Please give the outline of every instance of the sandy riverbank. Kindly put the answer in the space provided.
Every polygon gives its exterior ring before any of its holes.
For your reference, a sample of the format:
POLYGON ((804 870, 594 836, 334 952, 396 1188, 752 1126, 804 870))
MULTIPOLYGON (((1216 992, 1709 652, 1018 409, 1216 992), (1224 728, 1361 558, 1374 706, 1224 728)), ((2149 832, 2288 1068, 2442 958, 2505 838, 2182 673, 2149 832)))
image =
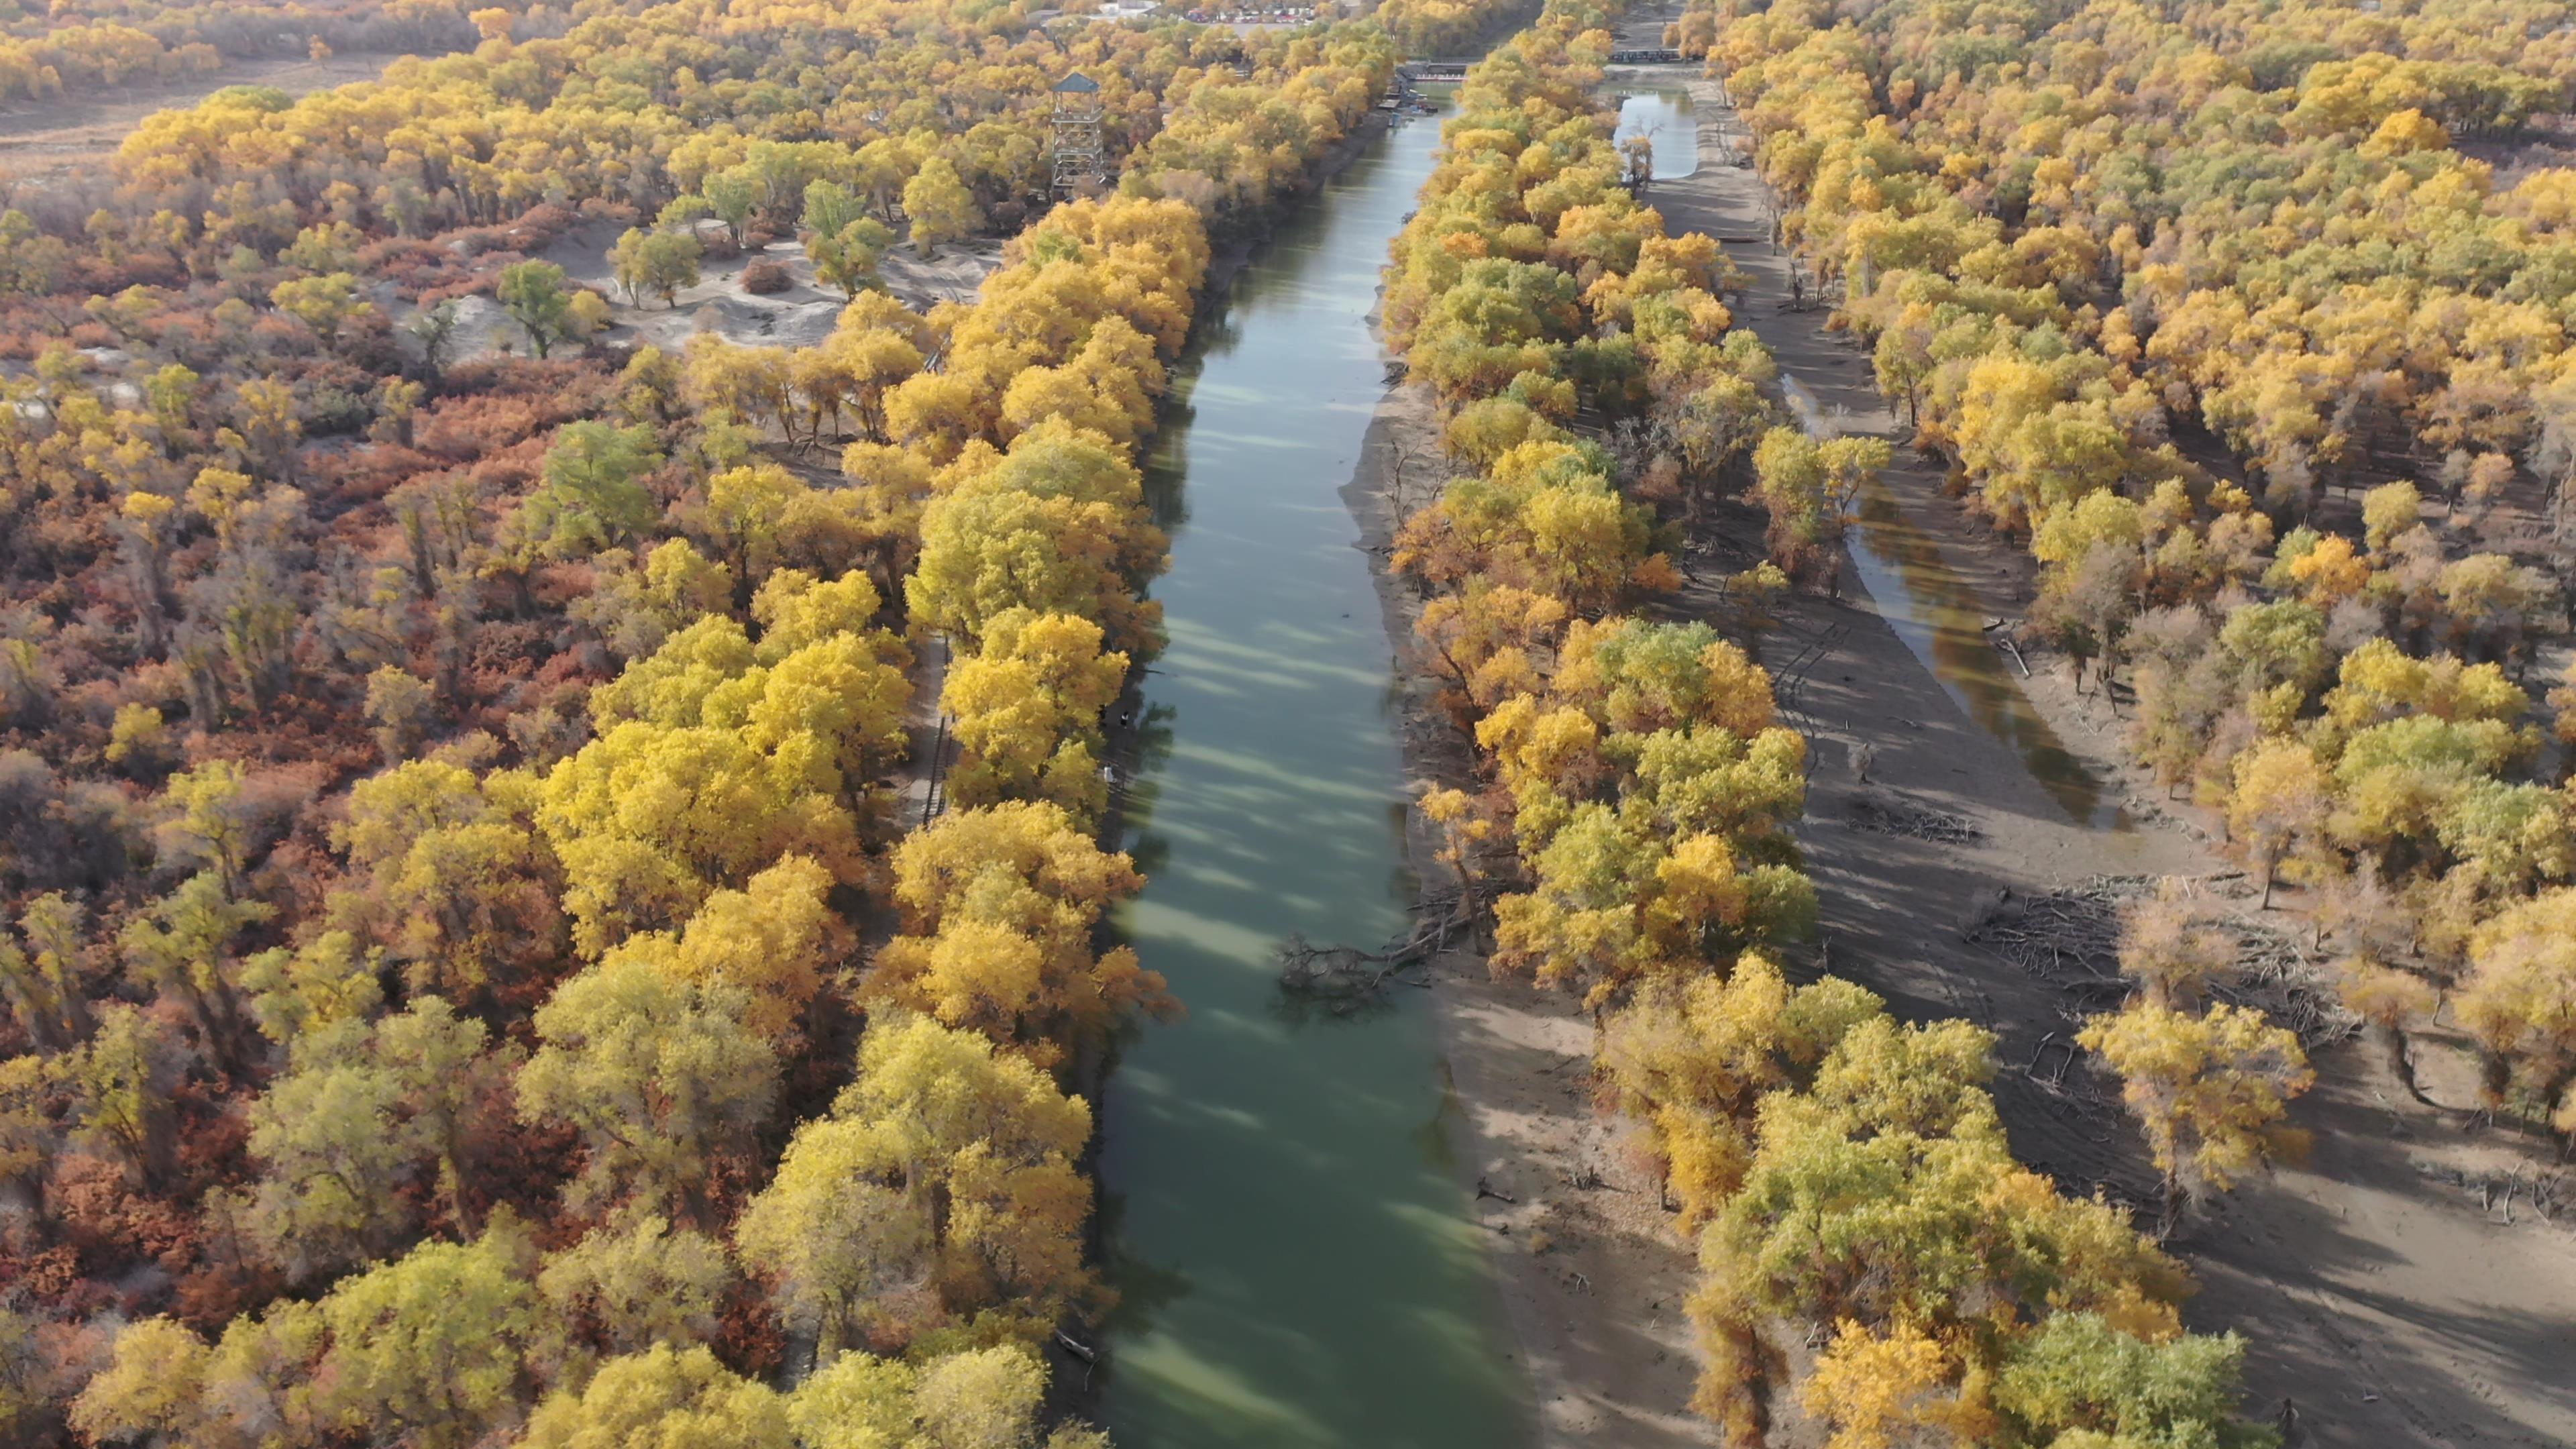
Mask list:
MULTIPOLYGON (((1458 1170, 1478 1222, 1489 1231, 1509 1326, 1527 1363, 1545 1449, 1659 1449, 1716 1443, 1714 1430, 1686 1411, 1698 1364, 1684 1307, 1693 1263, 1639 1154, 1626 1150, 1627 1124, 1593 1101, 1593 1025, 1572 997, 1493 979, 1480 953, 1454 949, 1425 973, 1458 1107, 1458 1170)), ((1407 665, 1417 600, 1385 567, 1399 474, 1408 506, 1419 506, 1447 473, 1428 390, 1411 383, 1391 390, 1369 431, 1356 476, 1342 491, 1372 558, 1382 615, 1395 650, 1407 784, 1460 783, 1473 771, 1465 744, 1437 706, 1437 685, 1407 665)), ((1417 815, 1412 822, 1411 855, 1428 871, 1438 843, 1417 815)))

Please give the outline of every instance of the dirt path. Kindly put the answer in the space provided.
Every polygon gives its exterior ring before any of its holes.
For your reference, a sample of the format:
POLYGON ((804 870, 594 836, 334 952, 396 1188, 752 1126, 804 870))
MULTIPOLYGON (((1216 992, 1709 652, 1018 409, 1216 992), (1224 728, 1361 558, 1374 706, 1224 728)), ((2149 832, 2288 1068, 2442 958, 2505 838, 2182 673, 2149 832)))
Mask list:
POLYGON ((895 828, 898 836, 926 826, 946 804, 941 792, 946 768, 953 763, 957 752, 940 702, 952 653, 944 636, 933 636, 918 644, 911 674, 912 694, 905 721, 910 745, 904 762, 893 775, 895 828))
MULTIPOLYGON (((2046 1038, 2068 1032, 2070 1000, 2055 986, 1960 938, 1962 916, 1980 894, 2001 886, 2024 898, 2101 875, 2180 874, 2224 882, 2231 869, 2207 845, 2208 826, 2164 805, 2124 758, 2115 723, 2089 711, 2041 659, 2025 703, 2127 816, 2117 829, 2080 825, 2029 769, 2030 748, 1949 688, 1899 632, 1904 600, 1874 600, 1846 569, 1843 604, 1802 601, 1764 651, 1774 665, 1799 664, 1783 694, 1815 738, 1818 760, 1801 834, 1821 899, 1826 965, 1881 992, 1909 1016, 1966 1015, 2000 1035, 1998 1093, 2019 1154, 2069 1187, 2137 1196, 2147 1187, 2142 1152, 2102 1084, 2029 1066, 2046 1038), (1966 822, 1976 839, 1937 845, 1856 828, 1850 812, 1862 797, 1910 803, 1966 822), (1872 755, 1868 786, 1854 779, 1853 760, 1864 745, 1872 755)), ((2464 1137, 2458 1117, 2413 1102, 2373 1047, 2358 1042, 2321 1055, 2319 1087, 2294 1114, 2320 1144, 2310 1164, 2246 1186, 2178 1244, 2205 1285, 2190 1314, 2197 1328, 2235 1328, 2250 1340, 2248 1412, 2269 1421, 2294 1402, 2298 1444, 2373 1449, 2404 1445, 2576 1443, 2576 1235, 2524 1212, 2512 1226, 2482 1205, 2477 1183, 2511 1170, 2514 1144, 2464 1137)), ((1718 139, 1735 121, 1718 81, 1691 83, 1701 135, 1701 170, 1652 190, 1670 229, 1742 240, 1727 249, 1754 282, 1740 315, 1822 407, 1852 431, 1894 434, 1863 356, 1824 331, 1822 312, 1787 312, 1788 259, 1772 250, 1760 182, 1718 139)), ((1888 502, 1932 552, 1913 567, 1940 572, 1998 617, 2018 614, 2029 585, 2020 552, 1969 523, 1923 466, 1902 466, 1888 478, 1888 502)))

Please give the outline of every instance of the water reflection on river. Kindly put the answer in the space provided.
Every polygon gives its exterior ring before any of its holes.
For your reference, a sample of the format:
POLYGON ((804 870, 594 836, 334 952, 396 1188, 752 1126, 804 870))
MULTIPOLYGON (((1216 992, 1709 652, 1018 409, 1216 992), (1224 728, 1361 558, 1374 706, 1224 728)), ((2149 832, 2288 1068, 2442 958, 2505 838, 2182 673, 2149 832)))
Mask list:
POLYGON ((1698 167, 1698 137, 1689 91, 1680 87, 1665 87, 1629 94, 1622 99, 1615 140, 1624 141, 1641 135, 1649 140, 1653 163, 1652 180, 1671 180, 1692 175, 1698 167))
POLYGON ((1446 1068, 1418 996, 1361 1020, 1311 1016, 1282 1002, 1271 949, 1287 933, 1372 947, 1405 929, 1413 884, 1405 868, 1390 662, 1367 562, 1337 490, 1351 475, 1383 383, 1381 354, 1367 324, 1387 246, 1430 171, 1436 122, 1421 121, 1379 142, 1265 248, 1190 361, 1149 469, 1149 491, 1174 540, 1172 566, 1152 590, 1165 607, 1171 645, 1147 681, 1147 752, 1129 797, 1130 847, 1151 883, 1117 924, 1190 1008, 1186 1022, 1142 1030, 1107 1088, 1102 1169, 1111 1274, 1123 1301, 1110 1326, 1100 1414, 1123 1449, 1439 1449, 1527 1444, 1532 1413, 1520 1366, 1508 1356, 1491 1264, 1448 1159, 1446 1068))
MULTIPOLYGON (((2099 777, 2078 760, 2038 712, 1984 626, 1990 620, 1974 584, 1951 567, 1937 541, 1909 522, 1884 484, 1874 484, 1861 496, 1855 547, 1849 549, 1856 571, 1884 618, 1975 723, 2017 751, 2030 772, 2077 824, 2100 828, 2126 828, 2129 819, 2099 777)), ((1784 375, 1781 383, 1792 408, 1811 433, 1831 432, 1810 391, 1795 378, 1784 375)))

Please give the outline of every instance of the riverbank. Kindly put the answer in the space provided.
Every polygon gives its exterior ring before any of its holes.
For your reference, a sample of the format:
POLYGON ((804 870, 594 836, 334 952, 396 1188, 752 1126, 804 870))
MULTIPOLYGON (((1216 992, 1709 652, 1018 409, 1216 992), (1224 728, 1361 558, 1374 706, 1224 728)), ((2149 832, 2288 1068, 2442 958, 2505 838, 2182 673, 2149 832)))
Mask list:
MULTIPOLYGON (((1456 1171, 1473 1202, 1500 1280, 1506 1316, 1534 1384, 1543 1449, 1668 1449, 1717 1443, 1714 1427, 1686 1410, 1700 1364, 1685 1306, 1695 1262, 1662 1207, 1660 1186, 1619 1115, 1596 1104, 1593 1086, 1594 1026, 1573 996, 1494 978, 1481 951, 1462 947, 1440 955, 1422 972, 1452 1088, 1456 1171)), ((1429 390, 1408 382, 1388 390, 1369 429, 1358 468, 1342 492, 1367 554, 1397 677, 1396 712, 1408 789, 1466 783, 1475 775, 1471 751, 1437 703, 1439 685, 1414 664, 1413 628, 1420 601, 1386 567, 1399 508, 1420 507, 1449 475, 1429 390)), ((1415 811, 1407 811, 1407 852, 1426 881, 1437 877, 1438 832, 1415 811)))
MULTIPOLYGON (((1817 885, 1831 969, 1885 994, 1907 1016, 1964 1016, 1999 1033, 1997 1095, 2019 1156, 2069 1187, 2141 1197, 2151 1174, 2110 1082, 2042 1060, 2042 1043, 2066 1038, 2072 997, 1956 931, 1965 904, 2001 889, 2025 900, 2105 875, 2174 874, 2198 879, 2236 913, 2298 931, 2291 912, 2256 912, 2251 891, 2214 849, 2215 823, 2173 803, 2138 772, 2104 703, 2075 694, 2060 662, 2033 656, 2034 677, 1997 702, 1963 686, 1959 638, 1923 627, 1918 596, 1950 594, 1972 616, 2018 618, 2030 594, 2028 560, 1944 495, 1938 472, 1910 453, 1874 386, 1867 357, 1824 328, 1824 312, 1787 310, 1789 259, 1759 241, 1728 249, 1753 282, 1738 316, 1842 428, 1899 440, 1899 464, 1886 475, 1887 518, 1920 544, 1873 569, 1836 604, 1808 598, 1789 604, 1765 654, 1775 666, 1798 661, 1783 692, 1820 755, 1799 835, 1817 885), (1859 827, 1851 812, 1862 799, 1919 804, 1973 831, 1962 844, 1912 840, 1859 827), (2078 772, 2044 782, 2035 724, 2078 772), (2068 783, 2093 791, 2104 809, 2075 809, 2068 783), (1868 784, 1852 766, 1867 751, 1868 784)), ((2563 1368, 2576 1338, 2576 1236, 2525 1209, 2518 1218, 2498 1209, 2518 1144, 2464 1132, 2461 1116, 2413 1100, 2374 1044, 2355 1041, 2318 1053, 2319 1086, 2292 1113, 2318 1142, 2311 1160, 2245 1183, 2174 1242, 2204 1285, 2187 1314, 2193 1327, 2247 1337, 2248 1414, 2269 1423, 2291 1406, 2303 1446, 2562 1445, 2576 1441, 2576 1393, 2563 1368)), ((1762 183, 1716 139, 1736 118, 1719 81, 1691 82, 1704 155, 1697 174, 1652 188, 1670 227, 1729 239, 1768 236, 1762 183)), ((1758 553, 1758 522, 1742 509, 1697 569, 1722 574, 1758 553)), ((1852 540, 1859 552, 1891 537, 1865 521, 1852 540)))

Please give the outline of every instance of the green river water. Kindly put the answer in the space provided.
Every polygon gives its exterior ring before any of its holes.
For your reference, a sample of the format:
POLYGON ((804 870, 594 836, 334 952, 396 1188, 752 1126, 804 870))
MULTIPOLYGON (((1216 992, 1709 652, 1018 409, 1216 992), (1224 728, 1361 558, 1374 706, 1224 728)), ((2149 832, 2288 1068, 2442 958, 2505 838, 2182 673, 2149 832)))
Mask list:
POLYGON ((1151 882, 1116 924, 1189 1008, 1186 1021, 1141 1029, 1105 1089, 1101 1175, 1109 1271, 1123 1302, 1106 1330, 1099 1413, 1123 1449, 1510 1449, 1531 1439, 1528 1387, 1507 1343, 1493 1268, 1449 1158, 1456 1104, 1420 992, 1355 1020, 1298 1012, 1282 999, 1271 951, 1289 933, 1372 949, 1406 928, 1414 882, 1406 864, 1391 663, 1367 559, 1342 498, 1384 386, 1382 353, 1368 323, 1387 249, 1431 168, 1438 127, 1426 119, 1382 137, 1260 251, 1182 368, 1148 473, 1148 493, 1173 539, 1171 568, 1151 590, 1164 605, 1171 644, 1145 681, 1144 749, 1126 798, 1126 840, 1151 882))

